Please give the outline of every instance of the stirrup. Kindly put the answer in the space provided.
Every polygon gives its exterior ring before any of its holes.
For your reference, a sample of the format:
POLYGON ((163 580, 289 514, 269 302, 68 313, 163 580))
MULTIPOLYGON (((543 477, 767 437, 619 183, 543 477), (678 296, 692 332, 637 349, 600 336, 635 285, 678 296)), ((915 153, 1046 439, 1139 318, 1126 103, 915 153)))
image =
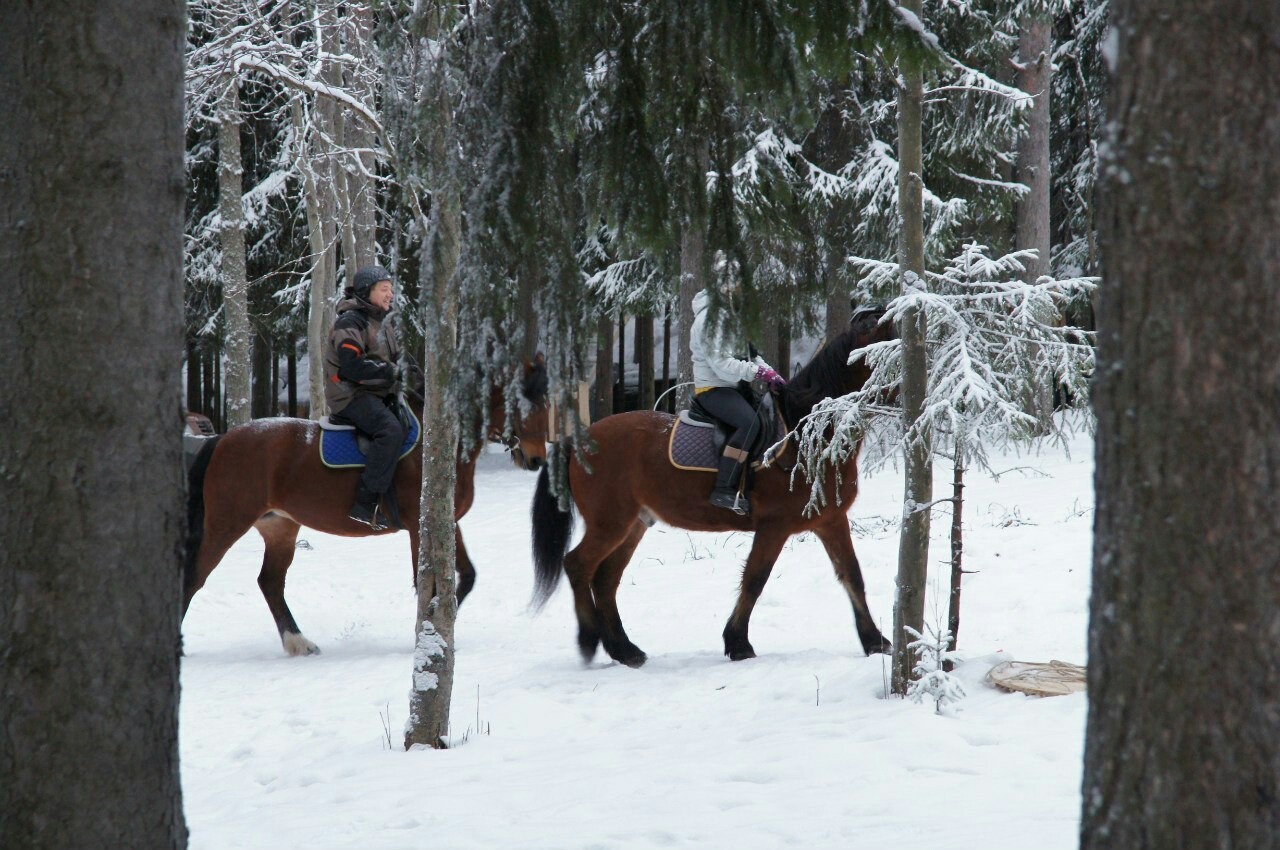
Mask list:
POLYGON ((714 506, 731 510, 742 517, 750 513, 750 504, 748 498, 738 490, 729 491, 716 489, 710 494, 709 501, 714 506))
POLYGON ((368 526, 374 531, 379 531, 384 530, 387 526, 378 521, 380 512, 378 504, 370 508, 358 503, 352 507, 348 513, 348 518, 352 520, 368 526), (365 513, 366 509, 368 512, 367 516, 365 513))

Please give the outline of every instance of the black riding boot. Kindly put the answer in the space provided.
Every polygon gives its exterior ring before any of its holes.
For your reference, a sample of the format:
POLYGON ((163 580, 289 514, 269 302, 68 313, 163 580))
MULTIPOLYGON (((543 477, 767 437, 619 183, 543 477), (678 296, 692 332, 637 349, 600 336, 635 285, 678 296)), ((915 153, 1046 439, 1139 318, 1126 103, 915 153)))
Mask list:
POLYGON ((749 501, 746 495, 739 492, 739 482, 742 474, 743 462, 729 456, 728 452, 737 451, 728 446, 719 461, 716 482, 708 500, 713 506, 730 509, 741 516, 750 513, 749 501))
POLYGON ((362 484, 357 489, 356 500, 348 514, 349 518, 366 525, 376 532, 385 528, 384 519, 379 512, 379 494, 373 493, 362 484))

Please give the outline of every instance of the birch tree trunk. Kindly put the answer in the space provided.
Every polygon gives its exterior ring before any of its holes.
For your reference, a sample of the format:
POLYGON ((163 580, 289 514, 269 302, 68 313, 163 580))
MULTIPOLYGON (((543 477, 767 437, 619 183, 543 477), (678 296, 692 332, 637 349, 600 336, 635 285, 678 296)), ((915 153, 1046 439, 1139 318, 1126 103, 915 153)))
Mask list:
MULTIPOLYGON (((301 138, 309 140, 309 152, 303 155, 302 170, 307 213, 309 245, 312 253, 312 283, 309 302, 308 335, 308 370, 311 419, 318 419, 328 413, 324 393, 324 353, 333 319, 332 312, 336 288, 338 231, 334 187, 333 139, 336 131, 336 106, 331 98, 313 95, 311 107, 315 129, 307 134, 300 107, 294 108, 295 128, 301 138)), ((339 20, 336 0, 318 0, 315 13, 316 41, 328 56, 336 55, 340 47, 338 36, 339 20)), ((331 84, 341 83, 334 59, 322 59, 320 74, 322 80, 331 84)))
POLYGON ((187 842, 179 775, 178 720, 182 545, 185 523, 181 436, 183 325, 183 78, 184 4, 175 0, 66 0, 57 4, 7 3, 0 7, 0 260, 6 276, 0 319, 8 332, 7 353, 0 361, 0 635, 0 847, 27 850, 78 848, 184 848, 187 842), (110 391, 102 392, 104 367, 109 370, 110 391))
MULTIPOLYGON (((372 151, 375 141, 373 133, 358 116, 349 114, 345 129, 347 145, 351 150, 347 187, 354 240, 353 264, 355 269, 379 261, 376 239, 376 192, 372 176, 377 168, 372 151)), ((348 27, 351 35, 349 49, 362 59, 360 65, 364 65, 372 41, 373 13, 371 5, 361 3, 348 6, 348 27)), ((351 86, 354 94, 368 104, 375 104, 375 92, 361 80, 353 80, 351 86)))
POLYGON ((1028 263, 1023 275, 1025 282, 1034 283, 1040 276, 1049 274, 1051 245, 1050 224, 1050 93, 1052 74, 1052 19, 1046 11, 1031 11, 1022 16, 1020 27, 1017 86, 1034 97, 1034 104, 1029 108, 1026 132, 1019 141, 1017 156, 1017 180, 1030 188, 1017 205, 1016 247, 1020 250, 1033 249, 1037 251, 1037 260, 1028 263))
POLYGON ((218 157, 219 209, 221 224, 219 232, 222 253, 221 274, 225 328, 226 366, 224 379, 228 428, 249 422, 252 417, 250 376, 251 372, 251 330, 248 311, 248 290, 245 245, 242 180, 243 166, 240 135, 239 80, 233 72, 224 78, 225 94, 219 105, 218 157))
MULTIPOLYGON (((904 460, 905 495, 901 529, 894 611, 892 692, 905 695, 914 664, 908 646, 907 626, 922 632, 929 546, 930 510, 925 506, 932 501, 932 452, 928 433, 912 433, 922 413, 927 387, 926 323, 924 314, 914 309, 905 312, 901 326, 903 374, 901 392, 904 421, 909 437, 904 460)), ((900 263, 904 293, 924 285, 923 185, 922 174, 922 120, 923 78, 920 60, 907 54, 899 62, 900 76, 898 130, 900 233, 900 263)), ((922 17, 922 0, 905 0, 901 6, 922 17)))
POLYGON ((447 36, 447 4, 436 2, 423 9, 431 55, 424 57, 427 77, 422 96, 429 99, 422 110, 418 131, 425 136, 427 169, 430 177, 431 205, 421 319, 424 330, 425 362, 434 364, 427 372, 423 425, 424 447, 417 599, 416 640, 409 715, 406 725, 405 746, 443 747, 448 733, 454 671, 454 630, 457 608, 454 504, 459 422, 449 397, 456 359, 458 299, 456 275, 460 253, 461 213, 453 122, 453 104, 445 49, 438 40, 447 36))
POLYGON ((1280 49, 1280 5, 1249 0, 1226 0, 1190 20, 1179 2, 1113 0, 1112 83, 1100 183, 1103 270, 1097 377, 1096 508, 1089 634, 1088 700, 1080 847, 1084 850, 1258 849, 1280 847, 1280 671, 1275 652, 1280 628, 1280 517, 1275 504, 1280 468, 1280 207, 1280 49))

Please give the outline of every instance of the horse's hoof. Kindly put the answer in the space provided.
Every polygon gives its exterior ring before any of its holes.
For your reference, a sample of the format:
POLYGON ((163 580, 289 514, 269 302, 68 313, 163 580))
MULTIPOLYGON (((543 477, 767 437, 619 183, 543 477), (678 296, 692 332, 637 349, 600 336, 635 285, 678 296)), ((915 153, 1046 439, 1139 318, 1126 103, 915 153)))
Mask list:
POLYGON ((598 637, 588 637, 580 635, 578 641, 580 653, 584 664, 590 663, 595 657, 599 643, 598 637))
POLYGON ((289 656, 317 655, 321 652, 318 646, 298 633, 289 632, 281 635, 283 648, 289 656))
POLYGON ((727 644, 725 650, 725 654, 731 661, 737 661, 755 658, 756 654, 752 646, 747 642, 731 646, 727 644))
POLYGON ((634 669, 642 667, 647 660, 647 655, 643 651, 633 646, 631 650, 620 653, 614 657, 616 661, 630 668, 634 669))
POLYGON ((892 643, 882 636, 877 639, 863 644, 867 657, 877 654, 892 654, 893 648, 892 643))

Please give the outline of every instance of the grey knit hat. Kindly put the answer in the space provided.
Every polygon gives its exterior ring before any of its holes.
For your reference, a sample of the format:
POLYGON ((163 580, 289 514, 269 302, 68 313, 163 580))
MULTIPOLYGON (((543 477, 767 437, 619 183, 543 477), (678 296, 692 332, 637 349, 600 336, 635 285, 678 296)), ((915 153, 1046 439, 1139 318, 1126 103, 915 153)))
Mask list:
POLYGON ((372 288, 378 283, 385 280, 391 281, 391 275, 386 269, 378 265, 372 265, 361 268, 357 271, 354 277, 351 288, 354 295, 363 300, 368 301, 372 288))

